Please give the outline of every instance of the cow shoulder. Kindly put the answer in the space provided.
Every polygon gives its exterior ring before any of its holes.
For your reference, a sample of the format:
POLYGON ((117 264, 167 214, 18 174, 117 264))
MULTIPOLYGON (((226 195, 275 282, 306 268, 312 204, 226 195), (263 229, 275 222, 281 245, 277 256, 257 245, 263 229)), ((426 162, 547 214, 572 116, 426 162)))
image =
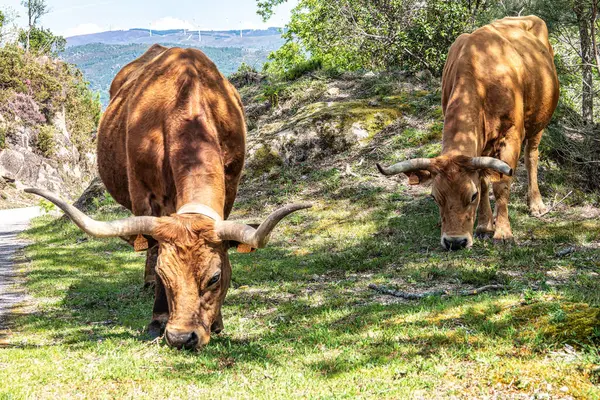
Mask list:
POLYGON ((114 78, 109 91, 111 100, 113 99, 121 88, 132 76, 136 75, 135 72, 144 67, 150 62, 168 50, 168 48, 158 44, 153 44, 145 53, 135 60, 124 66, 114 78))

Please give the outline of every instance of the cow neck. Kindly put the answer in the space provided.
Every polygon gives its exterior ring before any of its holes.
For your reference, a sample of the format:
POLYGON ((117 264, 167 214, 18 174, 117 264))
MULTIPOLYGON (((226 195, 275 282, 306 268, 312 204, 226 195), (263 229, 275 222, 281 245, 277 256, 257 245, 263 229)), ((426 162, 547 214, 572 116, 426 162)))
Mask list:
POLYGON ((449 156, 455 156, 460 155, 472 157, 480 156, 483 150, 482 142, 485 133, 483 127, 483 123, 481 110, 475 107, 461 106, 460 101, 457 101, 453 104, 449 105, 444 122, 444 126, 442 144, 442 155, 449 156))
POLYGON ((193 214, 202 215, 214 220, 215 221, 222 221, 223 219, 219 213, 212 208, 206 205, 198 203, 189 203, 184 205, 177 211, 177 215, 182 215, 193 214))
POLYGON ((205 215, 216 220, 222 220, 226 195, 225 184, 225 170, 218 135, 214 126, 207 118, 199 116, 182 121, 176 120, 168 130, 169 143, 169 156, 177 197, 176 201, 178 213, 183 209, 188 213, 196 213, 205 215))

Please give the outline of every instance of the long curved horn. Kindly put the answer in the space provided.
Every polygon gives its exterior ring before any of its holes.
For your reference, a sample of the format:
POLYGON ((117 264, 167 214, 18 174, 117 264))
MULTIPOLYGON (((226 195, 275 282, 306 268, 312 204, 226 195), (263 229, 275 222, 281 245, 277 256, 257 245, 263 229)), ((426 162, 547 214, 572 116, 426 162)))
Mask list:
POLYGON ((296 211, 313 207, 309 204, 294 204, 283 207, 277 210, 268 216, 266 220, 256 229, 248 225, 229 221, 219 221, 215 223, 215 229, 221 240, 231 240, 246 244, 256 249, 265 247, 269 241, 270 235, 277 224, 286 216, 296 211))
POLYGON ((431 165, 431 159, 425 158, 418 158, 405 161, 398 163, 389 167, 384 167, 379 164, 376 164, 378 169, 381 174, 388 176, 417 171, 422 170, 428 170, 431 165))
POLYGON ((471 165, 476 168, 484 168, 491 169, 508 176, 513 176, 513 170, 507 163, 496 158, 490 157, 475 157, 471 159, 471 165))
POLYGON ((28 188, 23 191, 34 194, 45 198, 50 201, 63 210, 78 227, 88 234, 95 237, 108 237, 131 236, 141 234, 152 235, 158 218, 154 217, 132 217, 125 219, 107 222, 97 221, 89 217, 73 206, 62 200, 54 194, 46 190, 35 188, 28 188))

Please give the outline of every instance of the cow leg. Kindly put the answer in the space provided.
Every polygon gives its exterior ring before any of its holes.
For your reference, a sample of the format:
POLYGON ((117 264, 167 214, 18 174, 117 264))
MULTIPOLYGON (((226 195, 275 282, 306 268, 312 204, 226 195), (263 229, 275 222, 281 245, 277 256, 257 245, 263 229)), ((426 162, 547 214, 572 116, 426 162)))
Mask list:
POLYGON ((538 216, 546 212, 546 208, 544 204, 539 190, 538 181, 538 168, 539 152, 538 148, 542 135, 543 131, 540 131, 538 134, 528 139, 525 148, 525 163, 528 176, 528 202, 530 213, 535 216, 538 216))
POLYGON ((512 177, 504 176, 498 182, 493 183, 493 190, 496 201, 495 208, 495 232, 493 238, 495 242, 505 242, 514 240, 510 224, 508 212, 508 206, 510 194, 510 188, 512 181, 512 177))
POLYGON ((148 242, 149 247, 147 251, 146 261, 144 275, 144 287, 155 287, 156 279, 155 273, 155 269, 157 261, 159 247, 157 242, 153 239, 149 239, 148 242))
POLYGON ((162 281, 159 276, 156 276, 155 291, 155 296, 152 320, 148 327, 148 332, 152 339, 159 337, 164 333, 165 327, 168 321, 169 315, 168 303, 165 289, 162 281))
POLYGON ((494 218, 491 207, 489 193, 489 185, 485 178, 481 178, 480 201, 478 211, 478 224, 476 228, 476 237, 485 239, 493 237, 494 231, 494 218))

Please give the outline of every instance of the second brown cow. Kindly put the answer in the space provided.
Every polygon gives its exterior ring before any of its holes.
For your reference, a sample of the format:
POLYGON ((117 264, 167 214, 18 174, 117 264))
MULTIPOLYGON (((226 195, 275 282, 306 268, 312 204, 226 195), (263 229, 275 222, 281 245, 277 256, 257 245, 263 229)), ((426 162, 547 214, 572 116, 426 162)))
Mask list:
POLYGON ((525 162, 529 182, 528 201, 531 214, 542 214, 545 209, 538 186, 537 174, 538 162, 538 148, 544 128, 548 125, 558 103, 559 86, 546 24, 536 16, 502 19, 468 34, 461 35, 450 48, 442 83, 442 104, 445 117, 444 121, 442 155, 433 159, 412 159, 387 168, 377 165, 384 175, 409 174, 411 184, 418 184, 433 179, 432 195, 439 206, 442 226, 441 244, 445 249, 454 250, 472 246, 475 217, 478 213, 478 224, 475 230, 479 236, 490 236, 499 241, 511 240, 513 236, 508 216, 508 206, 512 176, 519 160, 522 144, 525 143, 525 162), (488 177, 494 177, 493 190, 496 202, 494 215, 491 209, 488 185, 488 177))

